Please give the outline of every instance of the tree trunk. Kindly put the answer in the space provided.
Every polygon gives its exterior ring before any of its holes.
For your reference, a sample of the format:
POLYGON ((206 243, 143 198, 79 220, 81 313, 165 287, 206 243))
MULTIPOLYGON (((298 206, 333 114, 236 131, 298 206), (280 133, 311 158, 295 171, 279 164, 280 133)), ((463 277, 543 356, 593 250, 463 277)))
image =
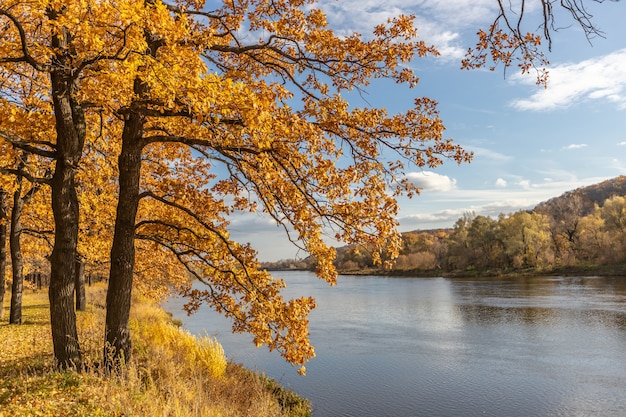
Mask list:
POLYGON ((0 189, 0 319, 3 318, 4 309, 3 305, 4 301, 6 286, 6 277, 7 255, 6 245, 7 235, 7 194, 4 190, 0 189))
POLYGON ((135 223, 139 200, 139 193, 143 128, 144 120, 142 115, 137 112, 132 112, 126 121, 122 135, 122 149, 118 159, 119 169, 119 194, 114 235, 111 252, 111 262, 106 307, 105 345, 104 360, 108 369, 127 363, 131 355, 131 343, 128 325, 131 302, 131 298, 135 259, 135 223))
MULTIPOLYGON (((111 252, 111 263, 107 296, 107 306, 105 332, 104 362, 107 369, 127 363, 131 356, 131 343, 128 325, 130 311, 135 259, 135 227, 138 208, 141 172, 141 156, 144 144, 143 138, 145 118, 143 105, 135 100, 128 109, 122 134, 122 148, 118 159, 119 179, 119 192, 114 235, 111 252)), ((156 58, 157 49, 163 45, 162 41, 146 32, 146 39, 148 46, 146 53, 156 58)), ((148 86, 138 77, 134 80, 133 91, 137 97, 143 97, 148 91, 148 86)))
POLYGON ((84 262, 78 260, 76 261, 75 280, 76 304, 76 311, 86 311, 86 298, 85 281, 85 277, 84 273, 85 267, 84 262))
POLYGON ((13 204, 11 219, 10 242, 10 248, 12 264, 12 288, 10 310, 10 315, 9 324, 22 324, 22 305, 23 283, 24 278, 23 273, 23 262, 21 250, 21 242, 20 242, 22 230, 21 218, 24 206, 24 200, 21 195, 22 189, 22 179, 18 176, 17 180, 18 186, 14 193, 13 204))
MULTIPOLYGON (((81 157, 86 132, 83 108, 75 101, 72 95, 76 85, 71 73, 72 61, 70 54, 70 36, 64 29, 61 33, 52 37, 52 46, 55 51, 61 51, 54 59, 56 64, 51 73, 52 95, 57 137, 57 156, 54 175, 52 179, 52 207, 55 223, 55 237, 53 250, 50 259, 51 269, 49 293, 52 336, 56 363, 61 368, 75 367, 79 369, 82 365, 76 326, 76 317, 74 307, 75 264, 77 253, 79 210, 77 194, 75 186, 75 173, 81 157)), ((58 16, 53 12, 49 12, 49 16, 53 21, 58 16)))

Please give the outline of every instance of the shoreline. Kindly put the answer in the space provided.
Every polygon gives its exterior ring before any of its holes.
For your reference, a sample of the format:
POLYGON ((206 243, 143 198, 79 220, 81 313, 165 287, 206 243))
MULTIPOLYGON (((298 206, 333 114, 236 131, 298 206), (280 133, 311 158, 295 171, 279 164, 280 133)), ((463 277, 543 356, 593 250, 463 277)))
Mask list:
MULTIPOLYGON (((529 276, 622 276, 626 277, 626 264, 618 264, 616 265, 564 266, 547 269, 525 268, 527 269, 501 270, 497 269, 479 270, 475 269, 446 271, 441 269, 431 270, 410 269, 400 270, 396 269, 386 270, 377 268, 373 268, 353 270, 338 270, 338 275, 357 276, 375 275, 379 276, 403 278, 434 278, 438 277, 447 278, 473 278, 477 277, 502 279, 529 276)), ((270 272, 297 271, 301 271, 314 272, 309 269, 284 268, 282 269, 266 269, 270 272)))

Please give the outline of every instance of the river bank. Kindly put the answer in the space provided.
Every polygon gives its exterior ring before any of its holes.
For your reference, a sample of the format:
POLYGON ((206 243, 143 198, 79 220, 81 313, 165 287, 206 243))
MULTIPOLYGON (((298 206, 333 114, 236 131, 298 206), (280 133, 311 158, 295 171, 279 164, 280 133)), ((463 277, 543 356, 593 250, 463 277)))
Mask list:
MULTIPOLYGON (((594 265, 560 266, 545 268, 489 269, 475 269, 455 270, 433 269, 428 270, 420 269, 396 269, 366 268, 346 270, 339 270, 339 275, 362 276, 368 276, 372 275, 392 277, 416 277, 425 278, 432 277, 455 278, 472 278, 476 277, 489 278, 511 278, 527 276, 626 276, 626 264, 614 264, 610 265, 594 265)), ((285 269, 280 271, 296 271, 293 269, 285 269)))
POLYGON ((87 311, 76 314, 86 370, 82 372, 57 372, 53 368, 47 292, 26 291, 24 295, 23 325, 8 325, 8 304, 5 299, 5 313, 0 323, 0 339, 3 343, 0 352, 0 417, 19 416, 151 416, 205 416, 209 415, 232 416, 303 417, 311 415, 309 403, 268 378, 252 372, 237 364, 229 363, 220 344, 214 338, 194 336, 176 326, 165 311, 149 300, 137 300, 134 304, 131 319, 131 333, 133 340, 133 357, 125 374, 105 377, 97 368, 102 350, 105 289, 102 285, 89 288, 87 311))

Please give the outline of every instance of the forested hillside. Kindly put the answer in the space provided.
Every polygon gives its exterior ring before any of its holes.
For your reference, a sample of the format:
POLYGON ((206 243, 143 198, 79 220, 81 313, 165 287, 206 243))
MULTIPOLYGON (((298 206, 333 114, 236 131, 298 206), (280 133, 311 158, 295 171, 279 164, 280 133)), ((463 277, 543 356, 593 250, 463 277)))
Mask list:
MULTIPOLYGON (((447 273, 454 274, 478 271, 495 273, 520 270, 548 271, 560 268, 583 268, 602 265, 618 265, 626 261, 626 175, 593 185, 573 190, 539 204, 534 209, 499 215, 496 219, 467 212, 451 229, 419 230, 402 233, 403 247, 391 273, 443 274, 447 273)), ((337 249, 336 265, 344 274, 376 270, 367 248, 348 246, 337 249)), ((315 263, 312 259, 298 261, 291 260, 265 264, 269 268, 291 268, 306 269, 315 263)))

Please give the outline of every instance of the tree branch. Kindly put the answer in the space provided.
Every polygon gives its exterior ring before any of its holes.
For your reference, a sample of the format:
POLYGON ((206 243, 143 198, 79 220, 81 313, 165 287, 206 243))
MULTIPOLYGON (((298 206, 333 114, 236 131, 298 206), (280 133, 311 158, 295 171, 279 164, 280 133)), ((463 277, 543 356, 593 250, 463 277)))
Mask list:
POLYGON ((21 138, 7 132, 0 130, 0 137, 6 140, 10 143, 16 148, 23 150, 29 153, 52 159, 56 159, 57 156, 56 149, 56 145, 50 142, 46 141, 26 141, 21 138), (40 145, 50 147, 56 151, 52 151, 48 150, 39 148, 32 145, 40 145))
POLYGON ((46 66, 36 61, 30 54, 28 50, 26 34, 22 25, 16 17, 7 10, 3 9, 0 9, 0 16, 5 16, 12 22, 18 31, 20 39, 22 56, 20 57, 4 57, 0 58, 0 63, 12 63, 23 62, 28 64, 37 71, 46 71, 46 66))

